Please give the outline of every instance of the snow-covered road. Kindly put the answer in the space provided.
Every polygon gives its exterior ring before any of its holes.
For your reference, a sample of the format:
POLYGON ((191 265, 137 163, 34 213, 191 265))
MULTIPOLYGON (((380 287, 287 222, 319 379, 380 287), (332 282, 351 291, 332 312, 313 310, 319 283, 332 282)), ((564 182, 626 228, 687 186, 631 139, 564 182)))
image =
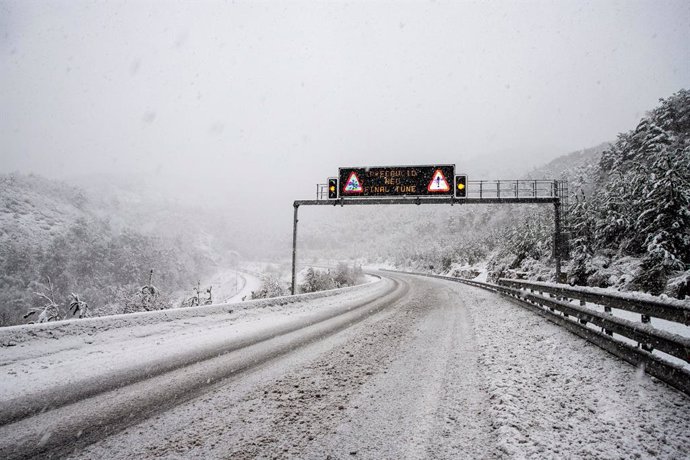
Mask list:
POLYGON ((386 273, 382 282, 349 289, 340 294, 265 307, 184 318, 93 331, 90 336, 65 327, 50 336, 41 334, 2 348, 0 399, 0 456, 6 458, 53 454, 78 458, 277 458, 612 458, 687 458, 690 454, 690 398, 650 378, 612 356, 494 293, 442 280, 386 273), (112 383, 78 396, 83 382, 102 382, 105 374, 112 383), (67 392, 61 399, 52 392, 67 392))

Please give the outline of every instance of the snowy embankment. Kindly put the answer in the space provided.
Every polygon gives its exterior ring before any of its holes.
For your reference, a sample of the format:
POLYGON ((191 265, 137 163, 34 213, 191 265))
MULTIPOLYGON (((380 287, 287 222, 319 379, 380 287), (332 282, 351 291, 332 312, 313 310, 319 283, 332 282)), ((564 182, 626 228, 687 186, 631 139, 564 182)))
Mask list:
POLYGON ((353 287, 307 294, 229 304, 185 308, 48 323, 17 326, 0 329, 0 372, 4 376, 0 383, 0 421, 4 424, 51 407, 58 406, 150 377, 285 333, 345 312, 353 307, 380 297, 391 289, 391 282, 385 281, 353 287))
MULTIPOLYGON (((620 323, 643 334, 652 334, 670 342, 687 344, 690 337, 690 301, 669 298, 665 296, 655 296, 638 292, 622 292, 612 289, 574 286, 552 283, 515 280, 502 280, 500 284, 506 284, 512 287, 528 289, 538 292, 542 289, 546 292, 566 297, 560 301, 570 303, 575 308, 590 311, 594 314, 610 315, 620 323), (665 312, 659 315, 673 320, 663 319, 655 316, 656 311, 665 312), (611 306, 607 312, 605 305, 611 306)), ((686 344, 684 356, 674 356, 661 350, 654 350, 654 354, 675 365, 690 370, 690 365, 687 361, 688 346, 686 344)), ((615 332, 611 334, 614 339, 636 347, 639 343, 635 340, 615 332)), ((595 330, 600 330, 598 326, 592 323, 586 323, 585 327, 595 330)))
POLYGON ((477 288, 467 287, 464 291, 476 290, 475 301, 468 303, 472 312, 480 352, 479 362, 486 380, 489 399, 492 430, 496 437, 501 457, 522 458, 685 458, 690 454, 690 436, 686 428, 690 420, 690 398, 635 368, 527 310, 507 302, 487 301, 493 294, 484 294, 477 288))

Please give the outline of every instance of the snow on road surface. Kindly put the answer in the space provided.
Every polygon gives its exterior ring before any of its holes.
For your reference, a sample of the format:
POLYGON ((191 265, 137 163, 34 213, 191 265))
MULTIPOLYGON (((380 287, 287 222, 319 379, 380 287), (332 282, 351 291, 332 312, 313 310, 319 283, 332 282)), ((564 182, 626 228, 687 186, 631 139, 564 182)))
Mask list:
POLYGON ((346 311, 349 305, 369 301, 382 295, 386 288, 385 282, 365 286, 361 289, 350 288, 276 299, 168 310, 11 327, 0 329, 0 344, 3 348, 0 358, 0 370, 7 375, 0 383, 0 417, 5 414, 12 401, 23 399, 35 399, 39 395, 51 393, 62 387, 69 387, 83 392, 85 384, 110 383, 114 378, 126 383, 128 378, 135 379, 135 374, 150 375, 163 368, 172 368, 255 341, 263 336, 269 336, 303 326, 314 320, 346 311))
POLYGON ((251 299, 252 291, 258 291, 261 285, 261 280, 252 274, 241 270, 229 270, 216 274, 208 284, 214 285, 215 295, 219 302, 224 303, 233 303, 251 299))
POLYGON ((220 271, 204 282, 202 283, 202 287, 213 286, 213 294, 214 304, 240 302, 244 300, 250 300, 252 291, 258 291, 261 285, 261 281, 257 276, 250 272, 240 269, 229 269, 220 271))
MULTIPOLYGON (((496 294, 453 282, 398 274, 383 275, 399 281, 393 291, 380 282, 348 290, 351 300, 340 296, 272 307, 265 318, 289 317, 293 311, 303 320, 325 308, 366 300, 362 290, 391 299, 361 307, 367 314, 342 318, 342 325, 314 333, 300 342, 287 342, 289 351, 262 356, 272 345, 272 339, 217 356, 86 400, 0 427, 0 438, 5 454, 10 443, 23 439, 21 432, 39 425, 36 442, 50 443, 54 437, 61 437, 59 454, 78 458, 494 458, 687 458, 690 454, 690 398, 496 294), (109 429, 87 428, 71 433, 79 424, 63 422, 92 412, 105 413, 120 403, 124 410, 109 429), (179 393, 167 389, 193 378, 207 383, 191 392, 179 393), (144 407, 151 396, 166 402, 139 415, 136 404, 144 407), (245 363, 224 375, 216 371, 234 360, 245 363), (98 436, 87 441, 90 431, 98 431, 98 436), (57 412, 50 423, 42 420, 57 412)), ((210 314, 206 323, 186 324, 180 320, 149 335, 94 338, 94 342, 42 358, 28 341, 10 364, 3 355, 3 394, 21 394, 8 379, 20 379, 23 385, 42 375, 54 375, 69 360, 59 353, 81 352, 84 367, 96 366, 101 357, 125 348, 143 355, 161 347, 155 343, 165 339, 165 348, 174 357, 179 335, 185 348, 196 348, 195 337, 204 345, 206 332, 226 330, 231 335, 243 330, 249 336, 261 327, 263 312, 227 323, 210 314), (6 371, 21 364, 25 367, 14 376, 6 371), (104 353, 86 352, 99 342, 104 353), (24 369, 33 375, 21 379, 24 369)), ((111 369, 123 365, 117 358, 108 358, 111 369)), ((50 386, 50 379, 44 377, 41 384, 50 386)), ((306 337, 308 329, 294 331, 306 337)))

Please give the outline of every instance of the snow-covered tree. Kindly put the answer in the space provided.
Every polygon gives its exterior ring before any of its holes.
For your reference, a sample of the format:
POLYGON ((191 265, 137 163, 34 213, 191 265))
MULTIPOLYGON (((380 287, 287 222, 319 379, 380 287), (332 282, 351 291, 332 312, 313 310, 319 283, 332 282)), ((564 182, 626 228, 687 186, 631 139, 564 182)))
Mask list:
POLYGON ((648 113, 631 132, 619 135, 617 142, 604 152, 599 163, 599 176, 594 189, 585 202, 579 202, 572 209, 571 218, 575 258, 573 278, 578 282, 585 281, 584 268, 590 257, 602 252, 615 253, 617 257, 632 256, 642 259, 641 269, 636 277, 637 287, 656 294, 662 292, 670 275, 688 269, 690 261, 690 91, 682 90, 667 99, 662 99, 659 106, 648 113), (593 218, 594 238, 590 238, 593 218))
POLYGON ((305 293, 314 292, 336 288, 336 283, 330 275, 329 273, 323 273, 310 267, 308 268, 304 277, 304 282, 299 287, 301 292, 305 293))
POLYGON ((148 311, 164 309, 168 307, 166 300, 162 298, 160 290, 152 284, 154 271, 152 268, 149 273, 149 277, 148 284, 141 287, 130 297, 126 299, 125 313, 130 313, 140 311, 148 311))
POLYGON ((212 291, 212 286, 209 286, 205 291, 207 295, 206 299, 204 301, 204 305, 209 305, 213 304, 212 291))
POLYGON ((656 294, 661 293, 671 272, 685 270, 690 262, 690 179, 688 175, 690 168, 690 147, 683 151, 679 150, 673 152, 663 151, 658 154, 650 169, 650 181, 647 192, 643 200, 643 211, 638 217, 635 228, 645 237, 646 254, 643 260, 642 273, 636 278, 642 288, 656 294))
POLYGON ((200 281, 198 281, 196 286, 193 289, 194 294, 182 302, 182 307, 193 307, 201 305, 209 305, 213 303, 212 298, 212 286, 209 286, 205 291, 205 298, 202 299, 201 292, 200 281))
POLYGON ((60 320, 61 316, 60 310, 58 305, 55 301, 52 281, 48 277, 49 289, 48 294, 39 292, 35 292, 34 294, 44 300, 44 304, 40 307, 34 308, 30 308, 23 318, 25 319, 33 317, 35 315, 36 319, 28 322, 31 323, 41 323, 60 320))
POLYGON ((287 290, 281 281, 277 273, 266 273, 261 276, 262 282, 260 289, 251 293, 252 299, 267 298, 279 297, 287 294, 287 290))

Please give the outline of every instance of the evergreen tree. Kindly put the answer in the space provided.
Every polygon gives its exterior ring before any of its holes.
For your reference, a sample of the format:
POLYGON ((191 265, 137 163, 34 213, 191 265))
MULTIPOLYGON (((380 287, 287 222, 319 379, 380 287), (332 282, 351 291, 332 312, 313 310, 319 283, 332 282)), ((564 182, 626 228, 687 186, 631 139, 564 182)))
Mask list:
POLYGON ((572 278, 577 282, 585 282, 587 261, 597 252, 606 251, 643 258, 641 269, 636 278, 637 285, 644 290, 657 294, 663 291, 672 272, 687 270, 690 260, 690 91, 681 90, 652 110, 631 132, 619 135, 617 142, 604 152, 599 163, 599 174, 594 191, 585 203, 578 200, 572 210, 571 219, 573 233, 574 258, 572 278), (590 239, 592 216, 594 216, 594 236, 590 239))

